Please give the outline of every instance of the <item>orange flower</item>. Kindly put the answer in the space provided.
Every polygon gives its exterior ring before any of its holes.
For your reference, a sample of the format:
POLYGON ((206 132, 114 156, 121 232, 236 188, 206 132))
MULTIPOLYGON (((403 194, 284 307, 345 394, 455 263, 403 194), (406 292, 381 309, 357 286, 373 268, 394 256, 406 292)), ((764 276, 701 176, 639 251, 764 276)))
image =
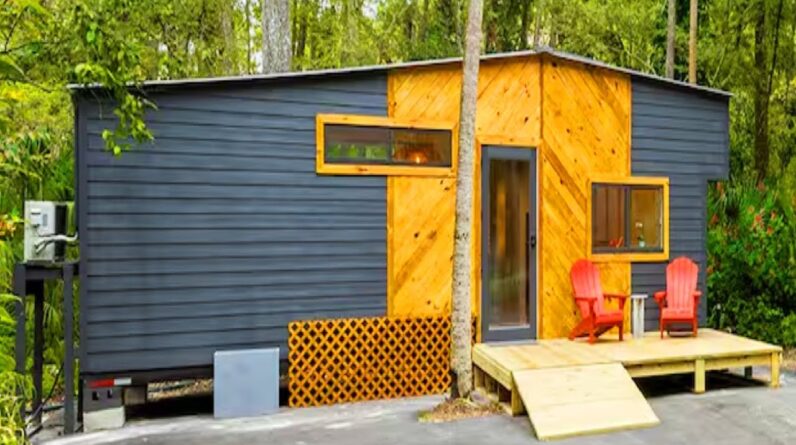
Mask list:
POLYGON ((710 221, 710 225, 712 226, 716 225, 719 221, 719 219, 718 215, 714 213, 711 218, 710 221))
POLYGON ((773 228, 769 226, 767 229, 767 235, 772 235, 773 233, 773 228))

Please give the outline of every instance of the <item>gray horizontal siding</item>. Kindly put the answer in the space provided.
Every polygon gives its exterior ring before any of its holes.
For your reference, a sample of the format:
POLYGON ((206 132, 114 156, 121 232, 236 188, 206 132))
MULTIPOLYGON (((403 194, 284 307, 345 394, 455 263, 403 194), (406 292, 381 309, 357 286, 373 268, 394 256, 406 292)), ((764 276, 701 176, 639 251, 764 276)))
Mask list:
MULTIPOLYGON (((632 174, 638 176, 665 176, 670 178, 670 259, 687 255, 700 266, 699 285, 704 295, 700 307, 700 321, 704 322, 707 295, 705 285, 706 251, 706 194, 709 180, 725 178, 728 173, 728 99, 676 90, 663 85, 633 78, 632 89, 632 174)), ((665 289, 665 270, 667 263, 633 263, 632 268, 632 280, 633 292, 653 293, 665 289)), ((658 329, 659 309, 651 298, 646 304, 645 323, 648 330, 658 329)))
POLYGON ((115 125, 111 107, 86 96, 78 100, 78 130, 79 220, 81 235, 81 297, 82 371, 89 374, 141 371, 211 365, 215 350, 279 346, 286 355, 287 323, 293 319, 382 315, 386 304, 386 180, 382 177, 318 176, 315 172, 315 118, 317 113, 346 113, 386 115, 386 77, 373 75, 307 80, 257 86, 213 87, 152 93, 158 109, 147 114, 147 123, 156 138, 116 158, 105 151, 101 131, 115 125))

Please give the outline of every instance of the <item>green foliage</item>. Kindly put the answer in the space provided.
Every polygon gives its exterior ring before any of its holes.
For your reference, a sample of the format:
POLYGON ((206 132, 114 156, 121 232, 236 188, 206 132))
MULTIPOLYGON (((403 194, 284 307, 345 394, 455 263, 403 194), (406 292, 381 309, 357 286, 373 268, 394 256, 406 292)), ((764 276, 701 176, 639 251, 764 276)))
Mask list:
MULTIPOLYGON (((0 294, 9 294, 13 264, 21 258, 21 206, 25 199, 73 200, 73 113, 67 83, 102 83, 89 99, 115 104, 116 124, 101 133, 108 151, 118 154, 154 137, 142 118, 156 108, 137 87, 142 80, 229 75, 257 72, 261 48, 261 0, 11 0, 0 1, 0 294)), ((698 83, 732 91, 730 136, 732 181, 711 189, 708 233, 711 323, 751 336, 790 345, 796 344, 796 281, 793 249, 796 244, 792 201, 796 188, 796 2, 778 0, 700 0, 698 83), (770 79, 770 189, 761 190, 745 179, 752 175, 755 127, 754 85, 761 75, 770 79), (755 12, 762 8, 769 28, 763 40, 767 56, 765 67, 757 66, 754 59, 755 12)), ((291 30, 293 38, 293 69, 298 70, 376 64, 462 55, 466 0, 293 0, 291 4, 291 30)), ((484 0, 484 50, 491 53, 531 48, 533 42, 658 75, 663 72, 666 29, 666 1, 660 0, 484 0)), ((11 328, 7 315, 13 303, 3 298, 0 309, 0 347, 0 443, 16 442, 20 428, 14 389, 24 383, 9 367, 11 328)), ((46 288, 46 389, 54 382, 63 344, 60 333, 60 289, 56 286, 46 288)), ((688 0, 677 0, 676 78, 683 80, 687 72, 688 0)))
POLYGON ((796 220, 793 195, 784 193, 778 188, 755 187, 751 182, 739 182, 728 185, 719 183, 711 187, 708 228, 708 260, 709 318, 712 325, 733 330, 740 334, 790 346, 796 346, 796 220))

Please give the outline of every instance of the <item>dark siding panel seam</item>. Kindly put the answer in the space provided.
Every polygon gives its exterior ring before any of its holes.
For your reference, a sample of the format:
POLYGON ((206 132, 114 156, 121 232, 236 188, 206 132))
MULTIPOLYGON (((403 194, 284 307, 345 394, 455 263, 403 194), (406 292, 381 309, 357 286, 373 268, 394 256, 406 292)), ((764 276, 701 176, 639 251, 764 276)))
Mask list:
MULTIPOLYGON (((639 79, 632 79, 632 131, 631 170, 633 175, 644 176, 662 175, 670 177, 670 259, 685 255, 696 261, 700 269, 698 284, 704 294, 699 307, 700 323, 705 323, 707 293, 705 288, 706 248, 706 195, 709 180, 727 177, 728 171, 728 103, 726 99, 709 98, 703 95, 689 94, 639 79)), ((646 330, 657 330, 659 313, 657 305, 651 297, 654 292, 665 289, 665 263, 633 263, 632 268, 632 291, 650 294, 645 314, 646 330)))

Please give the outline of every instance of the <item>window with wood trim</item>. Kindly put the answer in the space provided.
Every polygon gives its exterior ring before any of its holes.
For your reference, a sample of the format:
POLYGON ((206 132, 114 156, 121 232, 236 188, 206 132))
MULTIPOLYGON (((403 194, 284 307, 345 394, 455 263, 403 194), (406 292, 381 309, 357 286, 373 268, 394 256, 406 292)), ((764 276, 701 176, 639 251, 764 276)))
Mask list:
POLYGON ((453 134, 453 125, 437 124, 402 123, 385 117, 341 115, 318 115, 317 136, 317 172, 336 174, 415 174, 444 175, 451 174, 454 165, 453 134))
POLYGON ((622 254, 631 254, 630 260, 643 260, 646 254, 657 260, 668 256, 668 180, 664 178, 634 178, 624 180, 592 181, 590 185, 590 205, 591 209, 590 232, 591 256, 622 254))

